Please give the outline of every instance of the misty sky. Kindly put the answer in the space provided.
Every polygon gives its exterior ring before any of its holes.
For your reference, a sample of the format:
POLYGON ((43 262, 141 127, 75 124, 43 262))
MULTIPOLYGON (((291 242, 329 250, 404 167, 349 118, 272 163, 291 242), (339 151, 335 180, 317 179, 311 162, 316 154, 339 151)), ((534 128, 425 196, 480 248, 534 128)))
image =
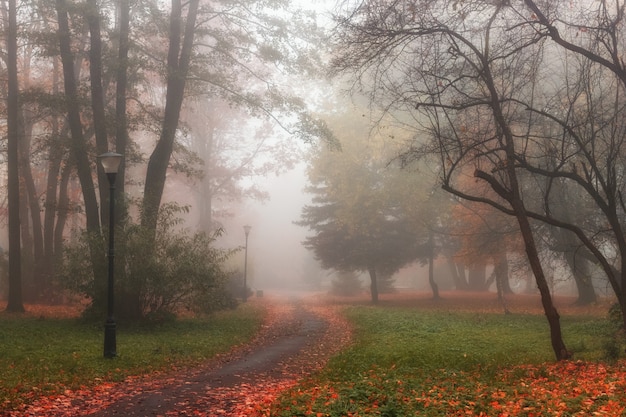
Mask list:
MULTIPOLYGON (((248 224, 252 227, 248 242, 248 256, 249 286, 255 289, 293 287, 299 287, 302 283, 302 269, 307 259, 312 258, 312 254, 303 247, 302 243, 308 232, 306 228, 292 224, 299 219, 302 207, 310 202, 310 196, 303 191, 307 181, 305 172, 306 161, 280 176, 271 175, 264 179, 255 180, 270 193, 270 200, 263 203, 249 200, 245 202, 240 214, 229 222, 227 240, 237 245, 237 234, 240 233, 240 244, 244 246, 245 240, 243 225, 248 224)), ((316 9, 321 23, 329 20, 329 11, 335 7, 335 0, 298 0, 293 2, 306 9, 316 9)))
POLYGON ((260 289, 273 287, 296 286, 301 283, 302 267, 306 258, 311 256, 301 243, 304 239, 307 233, 306 229, 292 223, 299 219, 302 207, 310 201, 310 196, 303 191, 306 181, 305 164, 300 164, 293 170, 286 173, 279 177, 273 175, 266 178, 263 185, 271 195, 271 199, 264 203, 249 201, 241 215, 236 218, 228 230, 230 240, 240 232, 242 246, 246 242, 243 228, 244 223, 252 226, 248 242, 248 267, 251 287, 260 289), (237 222, 241 223, 238 229, 234 226, 237 222))

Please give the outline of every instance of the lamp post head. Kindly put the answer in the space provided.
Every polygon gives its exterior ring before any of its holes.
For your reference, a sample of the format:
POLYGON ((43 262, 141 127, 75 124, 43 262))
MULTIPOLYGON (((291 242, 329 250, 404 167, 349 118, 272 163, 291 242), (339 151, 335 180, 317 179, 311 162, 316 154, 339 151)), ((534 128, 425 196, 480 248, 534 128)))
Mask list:
POLYGON ((122 160, 122 155, 117 153, 112 152, 108 152, 97 156, 106 174, 117 174, 120 165, 122 160))
POLYGON ((246 238, 249 234, 251 229, 251 226, 248 225, 244 225, 246 226, 243 226, 246 238))

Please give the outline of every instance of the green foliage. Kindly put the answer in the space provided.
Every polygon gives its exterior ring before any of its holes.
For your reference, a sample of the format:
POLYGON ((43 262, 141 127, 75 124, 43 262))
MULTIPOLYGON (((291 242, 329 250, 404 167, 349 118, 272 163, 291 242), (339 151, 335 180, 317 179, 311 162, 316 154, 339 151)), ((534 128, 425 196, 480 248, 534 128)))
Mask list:
POLYGON ((620 304, 616 302, 616 303, 612 304, 609 310, 608 315, 609 320, 617 325, 621 326, 623 322, 622 310, 621 309, 620 304))
MULTIPOLYGON (((361 306, 346 309, 348 316, 355 326, 355 339, 353 345, 332 359, 326 369, 290 392, 285 393, 280 401, 272 407, 271 416, 307 415, 306 410, 314 410, 324 416, 405 416, 412 415, 429 416, 458 415, 456 410, 472 410, 471 415, 479 415, 481 410, 490 415, 500 403, 500 393, 512 396, 515 402, 515 385, 520 379, 551 380, 556 386, 560 381, 553 373, 551 360, 553 356, 545 330, 545 320, 539 315, 502 315, 483 313, 432 312, 398 308, 380 308, 361 306)), ((606 320, 595 318, 565 317, 563 321, 563 332, 569 339, 581 341, 575 354, 577 359, 598 360, 604 357, 603 341, 611 336, 614 327, 606 320)), ((538 407, 537 402, 528 392, 528 407, 538 407)))
POLYGON ((615 361, 623 357, 626 345, 626 329, 623 328, 623 319, 622 310, 618 302, 616 302, 609 308, 608 319, 614 326, 614 331, 611 337, 605 338, 604 342, 605 358, 609 361, 615 361))
POLYGON ((102 327, 70 319, 46 319, 29 316, 0 315, 0 411, 2 415, 22 402, 40 395, 62 393, 66 389, 77 389, 109 381, 122 381, 128 376, 183 366, 192 366, 246 341, 257 331, 263 320, 264 312, 257 306, 246 304, 236 309, 194 319, 184 319, 158 325, 118 326, 118 357, 113 360, 102 358, 102 327))
POLYGON ((102 299, 105 290, 104 283, 96 283, 93 274, 93 270, 89 254, 90 240, 95 240, 101 245, 103 254, 106 254, 106 243, 102 235, 91 235, 84 232, 74 238, 64 246, 64 255, 62 263, 58 269, 56 279, 62 287, 74 294, 80 295, 91 299, 96 304, 102 303, 102 299))
POLYGON ((415 190, 424 185, 423 179, 415 174, 390 163, 398 153, 400 145, 393 135, 389 137, 379 131, 373 133, 361 117, 355 117, 355 111, 339 114, 331 125, 336 131, 341 143, 341 150, 320 147, 313 156, 308 175, 311 186, 306 190, 313 195, 312 203, 303 208, 299 225, 308 227, 314 233, 303 242, 325 269, 331 269, 374 272, 378 275, 390 277, 402 267, 426 255, 421 251, 426 235, 423 226, 414 221, 419 209, 415 190))
MULTIPOLYGON (((206 313, 236 306, 234 298, 225 288, 230 276, 222 266, 232 252, 213 248, 212 244, 219 233, 211 236, 201 233, 190 235, 187 231, 177 229, 181 221, 178 215, 186 209, 175 205, 166 205, 161 209, 156 235, 139 224, 129 224, 116 234, 115 281, 116 317, 128 319, 146 318, 161 321, 184 309, 200 313, 206 313)), ((93 300, 91 307, 86 314, 99 318, 104 316, 106 289, 105 283, 94 283, 87 242, 88 236, 84 236, 73 245, 68 245, 61 279, 67 289, 93 300)), ((102 240, 103 249, 106 243, 100 236, 90 238, 102 240)))

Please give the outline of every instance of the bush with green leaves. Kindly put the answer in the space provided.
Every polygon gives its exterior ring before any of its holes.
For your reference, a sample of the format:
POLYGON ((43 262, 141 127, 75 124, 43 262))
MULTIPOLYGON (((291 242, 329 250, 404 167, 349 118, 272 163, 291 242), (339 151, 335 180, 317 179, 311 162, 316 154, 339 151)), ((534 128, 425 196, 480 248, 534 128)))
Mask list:
MULTIPOLYGON (((225 262, 235 251, 218 249, 213 245, 221 230, 209 235, 202 233, 192 233, 179 227, 182 222, 180 215, 186 208, 175 205, 166 205, 161 209, 156 234, 136 223, 127 223, 121 230, 116 230, 115 247, 115 317, 123 319, 147 319, 164 320, 182 311, 192 311, 198 313, 207 313, 236 306, 235 300, 226 288, 231 274, 224 269, 225 262)), ((106 282, 96 283, 93 275, 89 253, 88 238, 97 239, 102 242, 104 256, 107 242, 102 236, 91 237, 84 235, 66 248, 61 279, 66 288, 91 300, 91 304, 86 314, 104 318, 106 303, 106 282)))

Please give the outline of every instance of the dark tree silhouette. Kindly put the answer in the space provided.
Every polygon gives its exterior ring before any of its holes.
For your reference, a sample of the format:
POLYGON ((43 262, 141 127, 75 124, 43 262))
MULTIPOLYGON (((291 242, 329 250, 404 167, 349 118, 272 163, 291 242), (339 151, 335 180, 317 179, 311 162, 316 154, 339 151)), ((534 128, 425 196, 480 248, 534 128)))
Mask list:
POLYGON ((19 129, 18 123, 19 113, 19 92, 17 68, 17 21, 16 0, 8 0, 8 23, 6 32, 8 84, 7 109, 8 165, 9 243, 9 289, 7 311, 16 312, 24 312, 22 297, 20 221, 19 210, 19 192, 18 151, 19 129))

